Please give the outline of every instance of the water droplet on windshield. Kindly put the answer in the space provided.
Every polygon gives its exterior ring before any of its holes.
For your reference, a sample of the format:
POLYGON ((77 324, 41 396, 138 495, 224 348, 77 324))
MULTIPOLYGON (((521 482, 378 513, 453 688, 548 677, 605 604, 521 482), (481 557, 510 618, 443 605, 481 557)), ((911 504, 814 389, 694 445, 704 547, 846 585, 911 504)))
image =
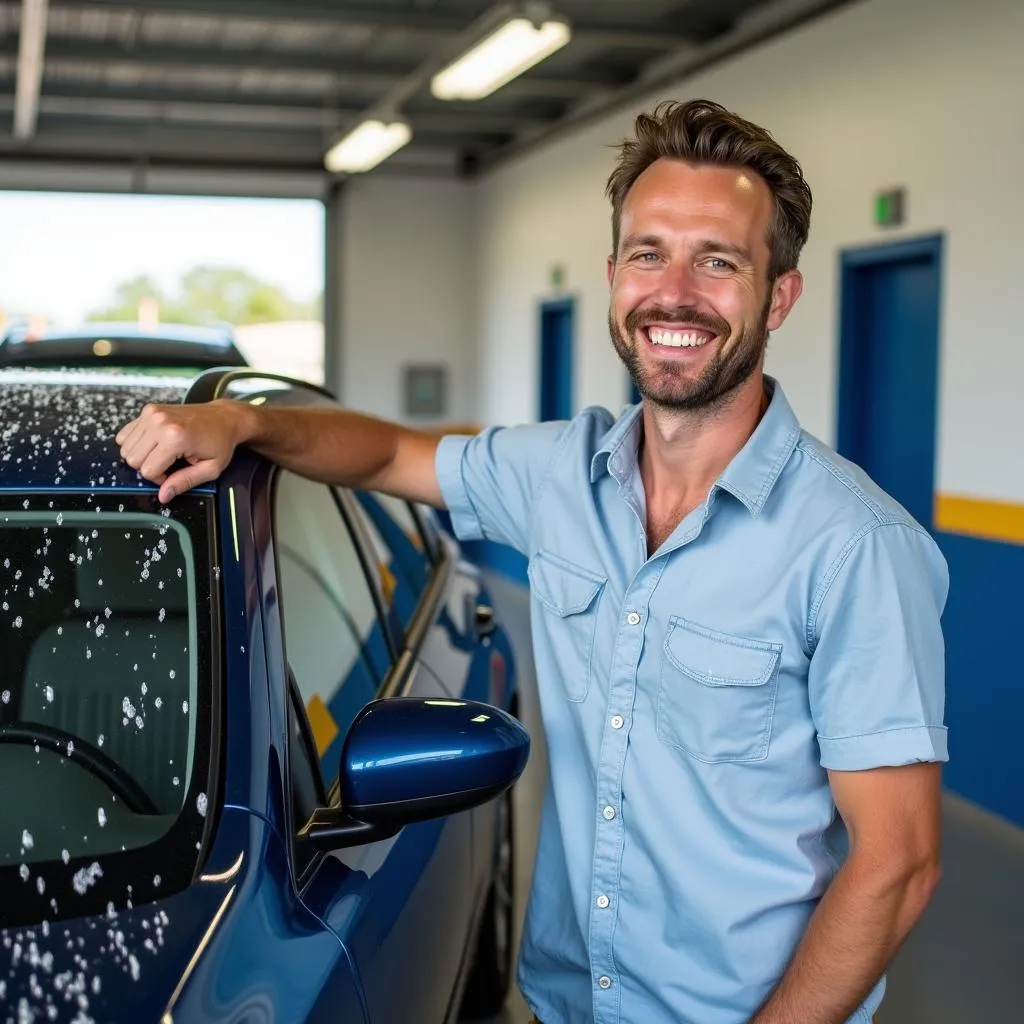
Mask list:
POLYGON ((22 835, 22 845, 26 850, 34 848, 34 838, 31 832, 25 829, 22 835))
POLYGON ((100 807, 98 810, 98 821, 100 826, 103 827, 107 824, 107 816, 104 808, 100 807))
MULTIPOLYGON (((84 894, 103 874, 101 867, 98 863, 94 862, 90 866, 84 867, 74 874, 73 881, 73 886, 76 892, 80 895, 84 894)), ((112 907, 112 903, 108 906, 112 907)))
POLYGON ((208 803, 206 793, 200 793, 197 798, 197 808, 201 816, 205 817, 207 812, 208 803))

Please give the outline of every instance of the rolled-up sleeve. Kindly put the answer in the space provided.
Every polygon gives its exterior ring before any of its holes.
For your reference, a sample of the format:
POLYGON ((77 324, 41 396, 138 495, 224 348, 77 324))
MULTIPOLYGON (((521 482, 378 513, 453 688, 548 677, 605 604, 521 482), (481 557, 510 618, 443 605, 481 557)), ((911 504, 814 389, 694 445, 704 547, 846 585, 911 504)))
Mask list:
POLYGON ((534 507, 555 454, 572 426, 570 422, 560 421, 507 428, 492 427, 475 436, 445 436, 438 446, 435 463, 439 484, 456 536, 463 540, 491 540, 527 552, 534 507))
POLYGON ((936 544, 926 532, 905 522, 878 522, 866 528, 849 542, 832 565, 818 589, 808 628, 814 646, 808 676, 810 705, 825 769, 852 770, 947 760, 947 732, 943 720, 945 700, 945 652, 940 620, 948 592, 948 570, 936 544))

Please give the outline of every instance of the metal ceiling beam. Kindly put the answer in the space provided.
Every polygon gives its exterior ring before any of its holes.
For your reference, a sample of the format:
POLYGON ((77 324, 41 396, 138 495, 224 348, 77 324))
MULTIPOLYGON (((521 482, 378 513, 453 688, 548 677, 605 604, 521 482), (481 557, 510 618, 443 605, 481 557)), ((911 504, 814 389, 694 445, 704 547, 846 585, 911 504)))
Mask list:
MULTIPOLYGON (((0 135, 0 156, 24 160, 42 158, 79 159, 126 159, 145 164, 167 161, 185 164, 323 171, 322 158, 323 150, 319 133, 291 136, 288 145, 282 145, 280 135, 257 131, 224 132, 220 127, 132 124, 107 120, 86 128, 75 123, 49 124, 27 146, 8 135, 0 135)), ((458 157, 450 147, 422 142, 395 157, 402 165, 430 166, 455 169, 458 157)))
MULTIPOLYGON (((66 117, 90 121, 98 119, 203 125, 219 125, 248 129, 253 128, 297 132, 335 132, 341 123, 361 114, 361 108, 338 109, 321 106, 201 101, 167 98, 82 95, 55 95, 48 92, 40 98, 39 111, 43 116, 66 117)), ((454 136, 484 136, 505 135, 535 127, 542 122, 537 119, 509 115, 437 112, 408 114, 415 131, 427 134, 454 136)), ((13 105, 10 97, 0 96, 0 110, 9 110, 13 105)))
MULTIPOLYGON (((377 29, 392 29, 439 35, 449 35, 465 30, 467 18, 446 12, 392 8, 367 2, 341 5, 324 2, 285 2, 281 0, 73 0, 59 5, 62 9, 132 11, 145 15, 149 13, 196 15, 254 20, 284 20, 289 22, 377 29)), ((593 19, 571 19, 574 39, 592 44, 667 51, 693 41, 678 32, 635 28, 629 25, 593 19)), ((552 5, 557 14, 557 0, 552 5)))
MULTIPOLYGON (((101 65, 108 70, 138 71, 148 69, 190 69, 197 72, 231 70, 243 75, 280 72, 295 74, 329 74, 335 89, 366 87, 386 91, 416 72, 419 66, 385 61, 379 62, 338 54, 288 54, 257 52, 250 50, 224 50, 208 47, 137 46, 130 49, 120 45, 51 38, 47 43, 46 62, 51 65, 81 63, 101 65)), ((576 100, 589 94, 596 88, 607 88, 621 83, 607 75, 591 74, 562 77, 540 76, 527 73, 505 86, 521 96, 536 96, 576 100)), ((11 36, 0 40, 0 56, 13 56, 15 43, 11 36)))
POLYGON ((43 70, 43 57, 45 45, 48 0, 22 0, 21 10, 13 126, 14 138, 21 140, 30 139, 35 132, 43 70))

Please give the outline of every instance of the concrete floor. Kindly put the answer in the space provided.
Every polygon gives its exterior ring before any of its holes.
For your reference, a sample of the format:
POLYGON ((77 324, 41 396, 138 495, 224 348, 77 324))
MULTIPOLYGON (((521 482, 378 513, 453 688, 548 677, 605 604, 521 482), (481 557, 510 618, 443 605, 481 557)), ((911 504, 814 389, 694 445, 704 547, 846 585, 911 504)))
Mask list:
MULTIPOLYGON (((947 795, 944 808, 943 881, 923 918, 902 949, 888 974, 888 994, 878 1015, 878 1024, 1022 1024, 1024 1020, 1024 832, 952 795, 947 795)), ((516 790, 518 911, 516 938, 517 946, 533 867, 540 803, 547 770, 547 756, 540 719, 530 646, 527 597, 524 589, 493 573, 488 578, 496 605, 517 652, 522 687, 521 716, 533 739, 531 760, 516 790)), ((526 1024, 532 1016, 518 992, 514 992, 503 1014, 486 1024, 526 1024)))

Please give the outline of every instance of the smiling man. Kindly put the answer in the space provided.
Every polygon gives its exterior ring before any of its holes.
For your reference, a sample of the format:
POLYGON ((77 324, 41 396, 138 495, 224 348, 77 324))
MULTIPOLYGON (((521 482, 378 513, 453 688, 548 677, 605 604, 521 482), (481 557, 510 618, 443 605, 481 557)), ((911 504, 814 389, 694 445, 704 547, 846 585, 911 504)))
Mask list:
POLYGON ((592 407, 573 420, 441 438, 346 412, 258 408, 226 401, 184 408, 148 407, 117 436, 125 460, 160 485, 163 501, 218 474, 242 442, 304 475, 448 507, 459 536, 510 543, 529 557, 533 634, 550 773, 519 971, 520 988, 543 1024, 866 1024, 883 997, 885 968, 927 904, 938 878, 940 763, 946 759, 943 641, 939 621, 949 586, 945 563, 928 534, 860 471, 802 430, 778 383, 762 372, 768 336, 782 325, 802 290, 797 261, 809 229, 811 195, 798 164, 766 131, 709 101, 665 104, 638 119, 609 180, 614 244, 608 263, 611 338, 644 399, 619 417, 592 407), (192 465, 166 475, 178 457, 192 465))

